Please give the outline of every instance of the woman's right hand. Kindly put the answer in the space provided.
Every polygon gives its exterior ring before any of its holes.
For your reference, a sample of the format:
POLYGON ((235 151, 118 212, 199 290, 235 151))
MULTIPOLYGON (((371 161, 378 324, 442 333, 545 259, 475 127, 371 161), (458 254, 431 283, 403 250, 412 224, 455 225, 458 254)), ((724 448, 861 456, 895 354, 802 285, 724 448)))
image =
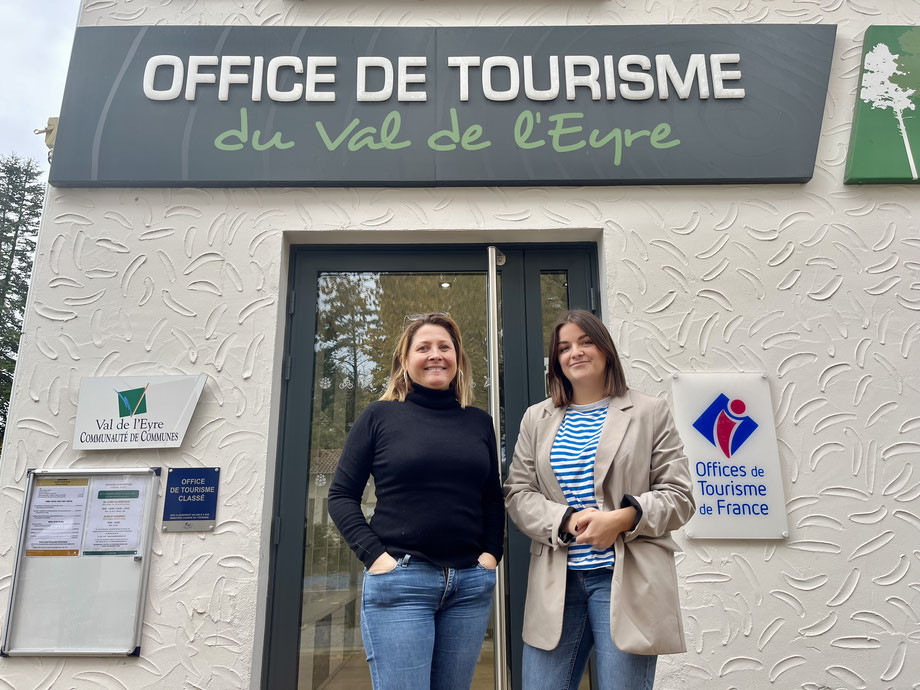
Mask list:
POLYGON ((377 575, 386 573, 396 568, 398 562, 392 556, 385 552, 374 561, 374 562, 368 570, 369 573, 377 575))
POLYGON ((579 535, 579 516, 583 519, 586 514, 593 512, 598 512, 596 508, 590 507, 573 513, 568 519, 566 523, 563 527, 564 531, 576 537, 579 535))

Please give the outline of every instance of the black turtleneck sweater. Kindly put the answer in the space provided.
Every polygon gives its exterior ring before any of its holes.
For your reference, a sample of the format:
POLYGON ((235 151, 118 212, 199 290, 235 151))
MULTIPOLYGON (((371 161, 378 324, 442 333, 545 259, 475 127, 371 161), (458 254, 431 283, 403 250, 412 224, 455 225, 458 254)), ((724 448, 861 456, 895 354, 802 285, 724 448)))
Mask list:
POLYGON ((329 493, 329 514, 348 544, 367 568, 385 551, 397 558, 405 554, 421 557, 441 567, 467 568, 476 564, 479 555, 485 551, 500 559, 503 551, 504 509, 491 416, 472 406, 461 408, 453 390, 432 390, 417 385, 404 402, 380 401, 369 404, 350 429, 329 493), (370 475, 374 477, 377 505, 369 524, 361 511, 362 495, 370 475))

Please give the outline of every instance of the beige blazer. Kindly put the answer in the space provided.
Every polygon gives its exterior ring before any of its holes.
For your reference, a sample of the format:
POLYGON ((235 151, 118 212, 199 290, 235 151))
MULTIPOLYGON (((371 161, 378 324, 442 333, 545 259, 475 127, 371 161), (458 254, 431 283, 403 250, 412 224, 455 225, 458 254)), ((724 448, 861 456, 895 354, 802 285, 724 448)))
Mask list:
MULTIPOLYGON (((597 449, 594 477, 596 499, 604 511, 618 508, 625 493, 636 497, 642 508, 642 516, 636 528, 619 536, 614 545, 615 554, 610 613, 612 641, 621 651, 642 654, 683 653, 685 646, 674 557, 677 545, 668 534, 688 522, 695 509, 687 458, 665 400, 631 390, 611 401, 597 449)), ((518 528, 532 540, 523 629, 524 642, 541 649, 554 649, 560 641, 567 570, 567 547, 558 537, 567 502, 550 465, 550 450, 567 408, 555 408, 550 398, 526 410, 505 487, 507 511, 518 528)))

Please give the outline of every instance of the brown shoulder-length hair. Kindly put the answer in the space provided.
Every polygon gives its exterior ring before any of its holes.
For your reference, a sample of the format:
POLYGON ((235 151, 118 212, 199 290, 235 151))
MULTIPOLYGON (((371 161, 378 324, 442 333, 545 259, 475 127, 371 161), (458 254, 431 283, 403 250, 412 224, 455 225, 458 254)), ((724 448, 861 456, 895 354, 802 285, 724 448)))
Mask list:
POLYGON ((563 374, 559 360, 559 334, 561 327, 568 323, 574 324, 581 328, 600 352, 606 357, 605 380, 605 394, 614 397, 624 395, 628 389, 623 369, 614 343, 606 327, 598 317, 585 310, 570 310, 563 313, 554 324, 549 352, 549 362, 547 378, 548 384, 548 391, 556 407, 570 404, 573 397, 573 390, 571 384, 563 374))
POLYGON ((457 374, 451 383, 460 406, 464 408, 473 403, 473 393, 471 377, 471 367, 469 357, 463 349, 460 331, 456 322, 445 313, 428 313, 409 322, 400 335, 394 350, 388 385, 380 400, 385 401, 404 401, 408 393, 413 390, 413 383, 408 374, 406 364, 413 339, 417 331, 424 325, 433 325, 443 327, 448 333, 455 348, 457 359, 457 374))

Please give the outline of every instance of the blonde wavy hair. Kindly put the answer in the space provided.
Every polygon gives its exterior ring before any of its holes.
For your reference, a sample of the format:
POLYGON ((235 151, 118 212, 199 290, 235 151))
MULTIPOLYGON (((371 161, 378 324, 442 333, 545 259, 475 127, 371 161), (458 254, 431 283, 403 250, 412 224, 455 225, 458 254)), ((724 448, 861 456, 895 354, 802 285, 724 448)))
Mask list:
POLYGON ((464 408, 473 403, 473 393, 469 357, 463 349, 460 331, 456 322, 445 313, 427 313, 419 316, 410 321, 400 335, 393 354, 391 370, 387 387, 380 399, 382 401, 405 401, 407 394, 413 390, 413 383, 407 372, 406 364, 415 333, 423 326, 428 325, 440 326, 446 330, 450 337, 457 355, 457 374, 451 383, 460 406, 464 408))

